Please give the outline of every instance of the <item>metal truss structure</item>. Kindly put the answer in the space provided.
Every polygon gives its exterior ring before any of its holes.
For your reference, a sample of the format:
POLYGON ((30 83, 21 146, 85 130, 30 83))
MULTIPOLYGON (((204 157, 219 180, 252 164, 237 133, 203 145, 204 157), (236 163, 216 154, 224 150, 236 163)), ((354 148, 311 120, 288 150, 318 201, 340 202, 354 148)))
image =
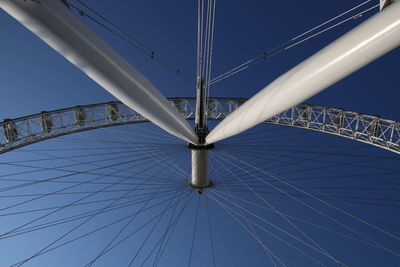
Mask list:
MULTIPOLYGON (((111 102, 98 104, 80 106, 40 113, 15 119, 5 119, 0 125, 0 154, 31 144, 63 135, 99 128, 119 125, 150 122, 145 118, 120 102, 111 102)), ((370 144, 400 154, 400 122, 384 119, 377 116, 367 115, 345 110, 305 104, 300 104, 264 122, 265 123, 294 127, 312 130, 344 137, 370 144)), ((243 98, 210 98, 208 102, 207 119, 212 120, 222 120, 247 100, 243 98)), ((195 98, 170 98, 169 100, 187 120, 195 120, 195 98)))

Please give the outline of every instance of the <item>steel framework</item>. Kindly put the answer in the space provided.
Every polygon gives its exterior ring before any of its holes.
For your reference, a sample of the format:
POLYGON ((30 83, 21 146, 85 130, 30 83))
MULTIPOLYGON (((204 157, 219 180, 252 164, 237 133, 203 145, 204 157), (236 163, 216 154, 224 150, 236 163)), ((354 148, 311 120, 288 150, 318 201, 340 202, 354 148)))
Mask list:
MULTIPOLYGON (((0 154, 31 144, 52 138, 72 133, 105 127, 127 124, 141 123, 148 122, 148 120, 119 101, 74 107, 51 111, 47 111, 15 119, 5 119, 0 125, 0 154)), ((400 123, 392 120, 383 119, 378 116, 367 115, 345 110, 305 104, 300 104, 264 122, 265 123, 301 128, 312 130, 349 138, 366 143, 400 154, 400 123)), ((212 120, 222 120, 247 100, 243 98, 211 98, 208 102, 207 119, 212 120)), ((187 120, 195 120, 195 98, 169 98, 169 100, 187 120)))

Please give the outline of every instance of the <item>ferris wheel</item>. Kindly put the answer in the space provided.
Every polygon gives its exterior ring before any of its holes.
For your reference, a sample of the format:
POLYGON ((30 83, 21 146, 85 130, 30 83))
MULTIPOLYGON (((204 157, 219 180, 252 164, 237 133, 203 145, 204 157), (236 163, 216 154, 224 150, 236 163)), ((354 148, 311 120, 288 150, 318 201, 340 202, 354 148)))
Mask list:
MULTIPOLYGON (((396 121, 336 108, 300 103, 398 46, 400 42, 400 2, 383 1, 349 17, 355 18, 379 6, 380 12, 278 78, 250 99, 227 97, 210 97, 211 86, 259 62, 307 41, 316 34, 301 35, 216 77, 211 77, 216 1, 198 1, 196 97, 181 97, 166 99, 149 81, 78 18, 75 13, 96 21, 83 7, 108 22, 113 28, 108 29, 181 77, 182 72, 150 50, 134 41, 128 34, 83 2, 51 0, 31 1, 0 0, 1 7, 120 101, 70 107, 7 120, 0 124, 0 151, 2 159, 0 216, 4 219, 0 236, 2 265, 21 266, 82 266, 314 266, 395 265, 399 263, 399 220, 397 198, 400 143, 400 124, 396 121), (194 128, 187 122, 194 121, 194 128)), ((367 1, 337 16, 343 16, 371 2, 367 1)), ((321 29, 328 21, 315 28, 322 33, 330 28, 321 29)))

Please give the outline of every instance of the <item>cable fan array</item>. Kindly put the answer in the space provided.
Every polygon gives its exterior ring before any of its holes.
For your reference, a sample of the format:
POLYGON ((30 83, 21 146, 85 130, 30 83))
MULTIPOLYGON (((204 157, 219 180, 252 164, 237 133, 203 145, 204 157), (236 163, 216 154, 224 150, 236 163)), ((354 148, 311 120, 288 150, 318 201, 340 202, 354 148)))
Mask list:
MULTIPOLYGON (((262 265, 267 258, 274 266, 285 266, 285 254, 295 251, 297 255, 288 262, 301 265, 307 261, 319 265, 345 265, 341 258, 333 253, 332 244, 326 242, 320 232, 328 233, 333 239, 395 257, 399 256, 394 241, 399 241, 397 215, 384 217, 398 207, 397 158, 386 154, 371 156, 361 150, 366 147, 358 144, 349 151, 348 140, 332 143, 311 130, 308 136, 300 138, 297 132, 287 133, 279 127, 262 125, 256 130, 251 128, 270 119, 323 90, 400 45, 400 2, 391 1, 383 10, 281 76, 243 104, 237 103, 226 118, 202 139, 198 130, 191 127, 178 102, 170 103, 135 67, 116 52, 78 18, 72 12, 85 16, 180 76, 181 71, 81 0, 77 0, 80 6, 57 0, 0 0, 0 7, 130 108, 136 111, 167 133, 123 123, 107 132, 97 128, 92 136, 76 130, 80 137, 57 137, 58 144, 65 142, 63 147, 42 147, 40 142, 20 151, 40 156, 35 160, 10 158, 0 163, 6 168, 0 180, 8 185, 1 188, 1 198, 8 200, 0 209, 2 217, 27 216, 15 224, 9 222, 0 235, 0 240, 31 233, 40 244, 25 253, 31 255, 18 260, 13 267, 35 262, 38 257, 108 229, 101 243, 90 239, 86 266, 91 266, 108 257, 115 248, 128 243, 125 251, 129 258, 128 265, 169 263, 164 266, 173 266, 175 253, 188 252, 182 266, 191 266, 198 258, 207 258, 209 265, 218 265, 219 261, 233 265, 262 265), (250 256, 253 249, 263 253, 263 261, 249 257, 238 263, 235 257, 243 252, 236 248, 220 249, 232 237, 224 235, 224 228, 230 228, 235 239, 247 244, 248 238, 256 244, 248 248, 250 256), (173 231, 190 232, 175 239, 178 249, 169 255, 165 252, 174 236, 173 231), (202 241, 211 252, 209 259, 196 250, 202 241), (207 193, 202 197, 187 189, 191 174, 192 182, 189 187, 200 193, 207 187, 207 193), (40 234, 42 229, 53 229, 42 243, 40 234), (71 222, 76 224, 62 230, 61 235, 56 231, 71 222), (220 213, 227 214, 229 218, 218 221, 220 213), (201 181, 197 188, 193 182, 194 176, 201 181), (201 235, 207 227, 210 237, 201 235), (46 175, 46 171, 60 172, 55 175, 46 175), (93 221, 97 227, 86 229, 93 221), (16 173, 11 167, 24 168, 16 173), (259 210, 269 215, 259 217, 259 210), (191 156, 188 146, 191 150, 192 161, 184 161, 191 156), (204 155, 201 160, 192 155, 204 155), (212 177, 214 184, 209 183, 208 176, 212 177), (83 212, 78 208, 83 206, 88 208, 83 212), (31 177, 38 172, 44 176, 31 177), (305 143, 293 145, 300 140, 305 143), (331 168, 341 166, 339 171, 331 168), (54 167, 46 166, 50 161, 54 167), (180 220, 185 222, 177 227, 180 220)), ((365 6, 373 0, 368 0, 266 52, 212 79, 212 69, 216 0, 198 0, 197 71, 197 89, 201 89, 201 109, 196 109, 196 124, 199 116, 203 116, 205 129, 211 103, 209 99, 211 86, 263 60, 287 50, 375 9, 379 5, 365 6)), ((365 128, 365 135, 372 139, 383 136, 380 118, 374 117, 365 128)), ((332 127, 340 131, 347 122, 342 110, 331 114, 332 127)), ((300 108, 291 119, 309 124, 311 116, 310 109, 300 108)), ((17 124, 3 123, 11 143, 19 137, 17 124)), ((48 135, 53 124, 51 115, 43 112, 40 127, 48 135)), ((116 125, 123 113, 109 104, 109 117, 104 119, 116 125)), ((80 106, 71 118, 84 125, 87 121, 80 106)), ((339 247, 339 256, 348 253, 347 248, 339 247)))

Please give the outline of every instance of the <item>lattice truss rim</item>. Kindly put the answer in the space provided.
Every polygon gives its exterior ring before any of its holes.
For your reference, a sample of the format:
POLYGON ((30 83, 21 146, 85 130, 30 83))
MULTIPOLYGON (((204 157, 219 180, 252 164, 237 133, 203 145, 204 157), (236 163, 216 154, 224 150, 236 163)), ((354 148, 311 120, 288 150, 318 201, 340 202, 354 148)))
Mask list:
MULTIPOLYGON (((5 119, 0 125, 0 154, 31 144, 63 135, 110 126, 148 122, 148 120, 119 101, 79 106, 39 113, 14 119, 5 119)), ((378 116, 368 115, 346 110, 306 104, 300 104, 264 122, 265 123, 307 129, 349 138, 369 144, 400 154, 400 122, 381 118, 378 116)), ((248 99, 242 98, 210 98, 208 102, 207 119, 212 120, 221 120, 231 113, 248 99)), ((180 97, 178 98, 169 98, 169 100, 187 120, 195 120, 195 98, 189 97, 180 97)))

